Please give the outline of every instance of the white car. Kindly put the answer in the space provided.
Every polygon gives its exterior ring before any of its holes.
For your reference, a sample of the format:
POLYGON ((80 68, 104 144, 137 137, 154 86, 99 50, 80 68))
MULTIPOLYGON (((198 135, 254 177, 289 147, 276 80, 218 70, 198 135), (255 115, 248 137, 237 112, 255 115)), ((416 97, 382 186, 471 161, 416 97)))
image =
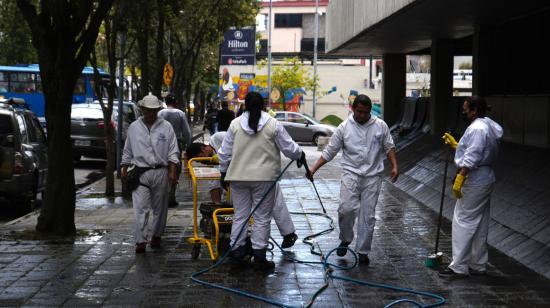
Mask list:
POLYGON ((301 142, 312 142, 317 146, 318 138, 324 136, 331 137, 337 127, 326 124, 322 124, 317 120, 310 116, 295 112, 277 111, 275 117, 275 118, 281 122, 294 141, 301 142))

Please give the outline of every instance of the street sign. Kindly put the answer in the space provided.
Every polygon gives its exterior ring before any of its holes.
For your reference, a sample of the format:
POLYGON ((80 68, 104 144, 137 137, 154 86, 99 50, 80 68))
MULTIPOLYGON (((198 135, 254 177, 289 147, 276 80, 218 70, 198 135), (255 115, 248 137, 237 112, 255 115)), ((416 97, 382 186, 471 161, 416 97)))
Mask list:
POLYGON ((170 86, 173 76, 173 70, 172 66, 168 63, 166 63, 164 67, 163 78, 164 82, 166 86, 170 86))
POLYGON ((255 65, 255 56, 256 48, 255 44, 256 34, 254 26, 249 28, 234 29, 225 31, 224 36, 224 40, 221 46, 221 65, 255 65))

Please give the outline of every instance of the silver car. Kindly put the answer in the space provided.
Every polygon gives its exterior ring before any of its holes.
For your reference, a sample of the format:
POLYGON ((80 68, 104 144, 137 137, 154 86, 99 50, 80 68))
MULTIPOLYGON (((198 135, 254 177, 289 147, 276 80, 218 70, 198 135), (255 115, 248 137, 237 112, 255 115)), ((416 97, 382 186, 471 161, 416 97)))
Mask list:
POLYGON ((316 146, 319 137, 326 136, 331 137, 337 127, 330 125, 322 124, 310 116, 295 112, 277 111, 275 117, 275 118, 281 122, 291 137, 298 142, 313 142, 316 146))

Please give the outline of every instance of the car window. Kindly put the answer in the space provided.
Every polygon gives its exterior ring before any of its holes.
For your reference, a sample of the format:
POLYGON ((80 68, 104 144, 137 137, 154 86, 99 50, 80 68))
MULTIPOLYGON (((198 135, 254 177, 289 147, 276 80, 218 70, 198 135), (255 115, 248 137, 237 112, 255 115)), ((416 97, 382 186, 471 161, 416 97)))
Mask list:
POLYGON ((285 119, 285 114, 283 113, 278 113, 275 115, 275 119, 276 119, 280 121, 284 121, 285 119))
POLYGON ((83 77, 79 77, 76 84, 75 85, 74 91, 74 95, 84 95, 86 90, 85 81, 83 77))
POLYGON ((4 115, 0 114, 0 136, 5 136, 13 133, 13 127, 12 123, 11 116, 7 115, 4 115))
POLYGON ((288 120, 286 121, 294 123, 305 124, 305 118, 298 114, 293 113, 289 113, 288 116, 288 120))
POLYGON ((30 114, 26 114, 25 117, 26 125, 28 129, 28 133, 29 139, 31 143, 45 143, 45 138, 39 122, 37 119, 30 114))
POLYGON ((29 142, 25 121, 22 115, 18 114, 16 117, 18 122, 21 139, 21 143, 27 144, 29 142))
POLYGON ((102 119, 103 117, 103 113, 101 109, 99 108, 90 107, 84 106, 80 107, 80 106, 77 107, 73 106, 71 113, 71 117, 72 119, 93 118, 102 119))

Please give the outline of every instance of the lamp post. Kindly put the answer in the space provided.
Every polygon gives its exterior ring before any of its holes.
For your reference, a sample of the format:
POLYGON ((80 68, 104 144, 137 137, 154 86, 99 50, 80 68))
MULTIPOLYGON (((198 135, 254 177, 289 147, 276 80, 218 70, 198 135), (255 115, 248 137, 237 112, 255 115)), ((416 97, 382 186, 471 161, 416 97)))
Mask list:
POLYGON ((268 47, 267 45, 268 51, 268 82, 268 104, 271 108, 271 97, 270 99, 271 93, 271 64, 272 60, 271 55, 271 33, 272 13, 272 0, 269 1, 269 5, 268 26, 268 47))
POLYGON ((314 81, 313 91, 312 110, 312 115, 315 119, 316 113, 316 104, 317 96, 316 98, 317 78, 317 72, 318 40, 318 0, 316 0, 316 5, 314 21, 314 57, 313 61, 314 67, 314 75, 313 73, 314 81))
POLYGON ((121 171, 120 166, 122 154, 122 139, 123 117, 123 103, 124 95, 123 97, 124 81, 124 53, 126 37, 126 33, 123 31, 119 33, 120 45, 119 68, 119 76, 118 99, 118 125, 116 145, 116 163, 117 177, 120 178, 121 171))

